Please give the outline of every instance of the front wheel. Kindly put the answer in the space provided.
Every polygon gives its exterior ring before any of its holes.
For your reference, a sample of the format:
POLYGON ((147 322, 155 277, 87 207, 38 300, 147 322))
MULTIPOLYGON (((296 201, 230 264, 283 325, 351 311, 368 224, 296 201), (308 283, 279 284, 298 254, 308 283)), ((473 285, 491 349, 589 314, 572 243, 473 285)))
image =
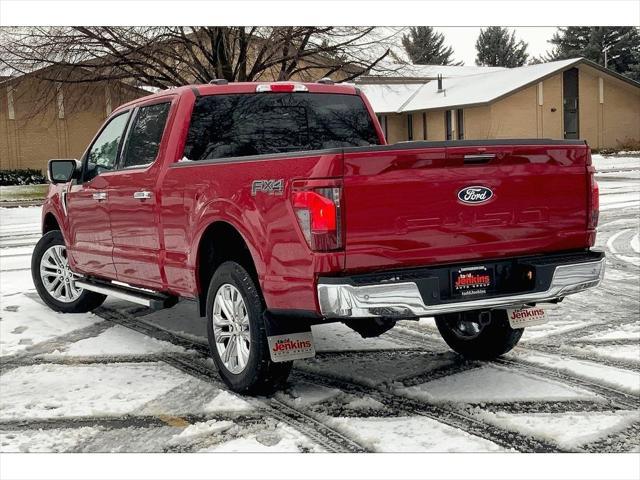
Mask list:
POLYGON ((70 270, 64 239, 60 231, 56 230, 47 233, 39 240, 34 249, 31 262, 31 270, 33 282, 42 301, 53 310, 64 313, 84 313, 99 307, 105 300, 107 296, 93 292, 84 290, 74 284, 78 276, 70 270))
POLYGON ((470 359, 492 360, 509 351, 516 346, 523 333, 524 329, 512 329, 509 323, 506 310, 492 310, 491 315, 491 321, 487 324, 482 324, 479 320, 478 312, 468 312, 440 315, 435 317, 437 327, 445 342, 456 352, 470 359))
POLYGON ((270 394, 284 384, 292 367, 292 362, 273 362, 270 357, 264 319, 265 305, 259 290, 254 281, 246 270, 236 262, 229 261, 220 265, 212 277, 207 296, 207 320, 208 338, 211 354, 225 383, 234 391, 245 394, 270 394))

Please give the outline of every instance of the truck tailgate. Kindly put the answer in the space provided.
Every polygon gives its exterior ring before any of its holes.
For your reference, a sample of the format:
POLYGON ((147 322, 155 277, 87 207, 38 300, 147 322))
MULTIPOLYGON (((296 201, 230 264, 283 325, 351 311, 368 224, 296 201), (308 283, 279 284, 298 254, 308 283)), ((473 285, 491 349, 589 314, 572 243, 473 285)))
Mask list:
POLYGON ((588 193, 587 163, 588 149, 584 143, 549 141, 547 145, 534 140, 530 146, 523 141, 515 145, 511 142, 503 143, 477 142, 477 146, 456 146, 422 143, 363 149, 344 150, 344 194, 346 262, 346 270, 364 270, 383 267, 396 268, 519 256, 589 247, 587 227, 588 193))

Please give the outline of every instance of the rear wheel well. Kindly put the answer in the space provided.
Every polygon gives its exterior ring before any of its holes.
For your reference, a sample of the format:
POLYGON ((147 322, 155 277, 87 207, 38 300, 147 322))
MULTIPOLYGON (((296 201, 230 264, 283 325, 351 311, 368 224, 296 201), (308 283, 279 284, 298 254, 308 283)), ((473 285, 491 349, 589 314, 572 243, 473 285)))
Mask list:
POLYGON ((59 225, 58 222, 53 214, 49 213, 47 215, 46 213, 43 223, 43 227, 42 231, 43 235, 51 231, 57 230, 61 230, 59 225))
POLYGON ((209 284, 216 269, 225 261, 234 261, 243 266, 251 276, 257 286, 259 286, 258 276, 254 261, 245 240, 233 226, 225 222, 215 222, 206 229, 199 243, 197 261, 197 276, 199 287, 199 296, 200 316, 206 316, 206 296, 209 284))

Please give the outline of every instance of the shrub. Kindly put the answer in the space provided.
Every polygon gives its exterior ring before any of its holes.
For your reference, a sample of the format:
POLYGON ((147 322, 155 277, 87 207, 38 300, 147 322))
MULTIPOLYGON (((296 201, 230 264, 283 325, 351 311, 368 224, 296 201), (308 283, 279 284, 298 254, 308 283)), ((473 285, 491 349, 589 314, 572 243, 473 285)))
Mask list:
POLYGON ((640 151, 640 141, 633 138, 626 138, 622 141, 617 140, 618 147, 618 151, 631 151, 635 152, 640 151))
POLYGON ((47 183, 47 181, 41 170, 33 169, 18 169, 14 170, 0 170, 0 186, 17 185, 25 185, 42 184, 47 183))
POLYGON ((640 151, 640 141, 632 138, 627 137, 623 140, 617 140, 617 146, 613 147, 598 149, 592 149, 592 153, 597 153, 605 156, 610 155, 615 155, 619 153, 629 153, 627 152, 635 153, 640 151))

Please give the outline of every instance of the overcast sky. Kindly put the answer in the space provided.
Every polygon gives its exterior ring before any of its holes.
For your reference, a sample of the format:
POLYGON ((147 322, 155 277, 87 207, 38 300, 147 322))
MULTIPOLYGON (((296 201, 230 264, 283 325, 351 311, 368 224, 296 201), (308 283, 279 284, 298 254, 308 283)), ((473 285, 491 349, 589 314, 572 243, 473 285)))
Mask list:
MULTIPOLYGON (((476 52, 475 43, 479 34, 481 27, 435 27, 436 30, 444 34, 446 44, 452 46, 454 50, 454 58, 458 61, 462 60, 467 65, 475 65, 476 52)), ((528 43, 528 52, 531 57, 539 56, 552 48, 547 42, 558 29, 555 27, 512 27, 516 32, 516 38, 521 39, 528 43)))

